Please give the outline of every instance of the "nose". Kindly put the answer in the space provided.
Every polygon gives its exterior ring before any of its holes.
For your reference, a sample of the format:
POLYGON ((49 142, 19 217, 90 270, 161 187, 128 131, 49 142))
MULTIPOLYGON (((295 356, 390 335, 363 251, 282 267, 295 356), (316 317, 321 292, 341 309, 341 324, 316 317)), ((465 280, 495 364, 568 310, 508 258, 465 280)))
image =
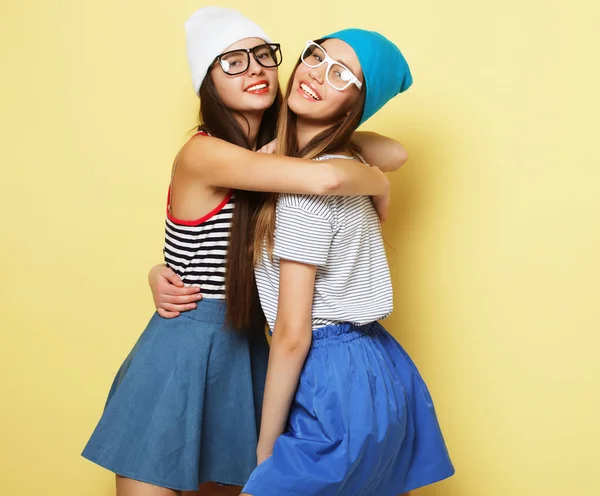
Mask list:
POLYGON ((326 66, 324 63, 323 65, 313 68, 309 71, 309 77, 321 85, 323 84, 325 77, 326 70, 326 66))
POLYGON ((248 75, 251 76, 261 75, 264 74, 264 67, 257 62, 257 61, 251 53, 250 56, 250 61, 248 71, 248 75))

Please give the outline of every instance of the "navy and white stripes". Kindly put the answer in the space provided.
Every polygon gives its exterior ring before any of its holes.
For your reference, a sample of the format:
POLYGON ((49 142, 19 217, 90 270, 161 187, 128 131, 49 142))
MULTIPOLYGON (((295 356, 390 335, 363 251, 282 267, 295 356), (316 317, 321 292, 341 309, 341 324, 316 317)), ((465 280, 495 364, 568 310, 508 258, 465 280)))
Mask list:
POLYGON ((186 286, 200 286, 202 295, 207 298, 225 299, 225 273, 231 224, 235 200, 231 191, 220 205, 206 216, 195 221, 183 221, 173 218, 168 211, 167 216, 165 234, 164 257, 166 264, 180 276, 186 286))

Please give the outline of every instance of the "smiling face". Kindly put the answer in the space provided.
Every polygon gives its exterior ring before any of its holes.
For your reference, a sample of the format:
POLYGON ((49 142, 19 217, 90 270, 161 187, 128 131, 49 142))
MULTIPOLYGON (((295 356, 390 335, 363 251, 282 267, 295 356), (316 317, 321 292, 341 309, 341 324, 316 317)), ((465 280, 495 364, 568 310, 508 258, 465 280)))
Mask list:
MULTIPOLYGON (((246 54, 238 52, 238 53, 224 55, 220 63, 216 61, 210 72, 210 76, 221 100, 230 109, 241 113, 252 112, 263 112, 273 104, 278 91, 278 67, 265 67, 258 63, 253 54, 250 52, 250 61, 248 69, 243 73, 235 75, 228 75, 222 68, 222 64, 231 72, 235 72, 235 68, 241 64, 245 65, 247 58, 246 54)), ((264 40, 257 38, 247 38, 236 43, 224 50, 223 54, 239 49, 249 49, 266 44, 264 40)), ((265 53, 259 52, 257 57, 266 57, 270 56, 267 49, 265 53)))
MULTIPOLYGON (((324 125, 334 124, 347 114, 358 96, 360 91, 355 84, 351 84, 343 91, 336 90, 326 80, 328 64, 324 63, 317 67, 309 67, 301 62, 296 69, 287 103, 290 109, 301 119, 309 120, 324 125)), ((360 82, 364 81, 361 68, 355 52, 346 42, 335 38, 323 41, 320 45, 332 59, 340 62, 352 72, 360 82)), ((333 74, 333 67, 330 79, 341 75, 333 74)))

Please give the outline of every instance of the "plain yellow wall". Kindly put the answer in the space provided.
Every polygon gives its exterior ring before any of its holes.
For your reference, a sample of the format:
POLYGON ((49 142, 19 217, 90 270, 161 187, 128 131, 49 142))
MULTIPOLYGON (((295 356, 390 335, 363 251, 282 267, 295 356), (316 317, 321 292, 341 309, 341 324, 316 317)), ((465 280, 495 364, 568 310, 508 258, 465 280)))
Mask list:
MULTIPOLYGON (((395 289, 396 312, 387 325, 415 359, 430 386, 457 471, 455 478, 416 493, 421 496, 600 495, 598 446, 600 442, 599 387, 600 198, 598 38, 594 39, 600 9, 582 2, 442 0, 396 1, 251 2, 241 0, 215 3, 238 8, 262 24, 284 47, 283 81, 305 41, 343 27, 356 26, 380 30, 401 46, 414 72, 414 87, 389 105, 365 127, 404 141, 412 159, 393 179, 393 213, 385 228, 395 289)), ((198 1, 84 0, 0 0, 0 143, 2 228, 0 346, 0 495, 101 496, 113 494, 113 476, 78 456, 100 414, 112 377, 153 311, 145 277, 150 266, 161 260, 165 195, 172 158, 194 124, 197 110, 185 60, 183 22, 192 11, 206 4, 198 1)))

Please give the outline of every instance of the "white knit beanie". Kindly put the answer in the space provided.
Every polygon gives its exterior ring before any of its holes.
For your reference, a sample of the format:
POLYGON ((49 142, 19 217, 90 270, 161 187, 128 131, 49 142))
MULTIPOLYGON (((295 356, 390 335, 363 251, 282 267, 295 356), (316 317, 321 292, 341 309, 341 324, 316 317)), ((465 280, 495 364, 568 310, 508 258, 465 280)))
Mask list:
POLYGON ((232 44, 247 38, 259 38, 268 43, 272 43, 262 28, 237 11, 232 9, 210 6, 198 10, 185 22, 187 53, 188 61, 191 72, 193 85, 197 95, 210 66, 216 57, 232 44))

